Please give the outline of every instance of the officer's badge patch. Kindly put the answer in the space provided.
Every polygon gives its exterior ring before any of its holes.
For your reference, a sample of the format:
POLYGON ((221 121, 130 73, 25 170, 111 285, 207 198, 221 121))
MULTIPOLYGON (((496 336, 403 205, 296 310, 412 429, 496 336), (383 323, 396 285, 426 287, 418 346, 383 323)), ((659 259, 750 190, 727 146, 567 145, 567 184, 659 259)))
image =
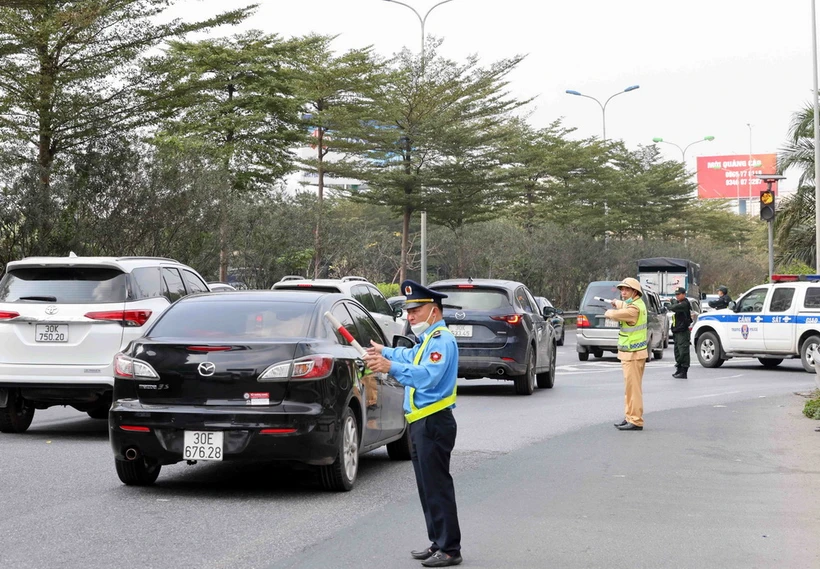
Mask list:
POLYGON ((430 355, 430 360, 435 363, 439 362, 442 358, 442 354, 438 352, 432 352, 430 355))
POLYGON ((406 285, 408 286, 405 286, 405 295, 409 296, 410 295, 412 294, 412 288, 410 285, 406 285))

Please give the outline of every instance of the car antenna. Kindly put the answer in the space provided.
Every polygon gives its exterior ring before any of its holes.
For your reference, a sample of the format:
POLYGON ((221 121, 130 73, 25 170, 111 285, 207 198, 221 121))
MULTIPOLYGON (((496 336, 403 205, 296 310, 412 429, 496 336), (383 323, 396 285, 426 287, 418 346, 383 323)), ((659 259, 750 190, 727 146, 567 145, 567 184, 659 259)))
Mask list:
POLYGON ((472 277, 470 276, 468 276, 467 281, 468 283, 472 283, 473 281, 472 277))

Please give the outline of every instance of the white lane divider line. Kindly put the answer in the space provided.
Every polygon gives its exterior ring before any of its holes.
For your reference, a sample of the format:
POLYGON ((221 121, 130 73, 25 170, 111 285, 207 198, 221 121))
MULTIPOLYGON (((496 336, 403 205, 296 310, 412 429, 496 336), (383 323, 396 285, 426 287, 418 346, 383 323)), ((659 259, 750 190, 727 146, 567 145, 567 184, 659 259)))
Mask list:
POLYGON ((709 398, 722 396, 726 395, 742 393, 742 391, 733 391, 729 392, 726 392, 711 394, 689 397, 687 398, 688 400, 705 398, 709 398))

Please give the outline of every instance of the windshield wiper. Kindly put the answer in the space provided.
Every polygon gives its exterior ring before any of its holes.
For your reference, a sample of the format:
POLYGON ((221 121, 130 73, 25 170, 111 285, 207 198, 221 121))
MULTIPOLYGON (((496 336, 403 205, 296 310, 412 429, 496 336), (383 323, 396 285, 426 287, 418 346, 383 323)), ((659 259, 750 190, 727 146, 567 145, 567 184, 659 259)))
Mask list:
POLYGON ((57 302, 57 298, 54 296, 25 296, 18 299, 19 300, 28 300, 48 302, 57 302))

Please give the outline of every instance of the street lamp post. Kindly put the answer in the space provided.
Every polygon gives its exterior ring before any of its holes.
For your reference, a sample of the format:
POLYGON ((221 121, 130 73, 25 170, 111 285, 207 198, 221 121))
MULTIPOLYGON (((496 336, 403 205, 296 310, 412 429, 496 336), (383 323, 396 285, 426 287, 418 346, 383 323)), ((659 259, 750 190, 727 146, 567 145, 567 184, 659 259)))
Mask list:
POLYGON ((695 144, 707 141, 713 141, 716 137, 709 135, 688 144, 682 148, 676 143, 667 141, 660 137, 655 137, 651 140, 656 143, 662 143, 669 144, 676 147, 681 151, 682 157, 682 161, 685 165, 685 154, 689 147, 695 144))
POLYGON ((597 98, 583 94, 575 90, 566 90, 566 93, 569 94, 586 98, 593 100, 601 107, 602 113, 603 134, 602 139, 606 142, 606 107, 610 100, 616 96, 636 90, 640 88, 640 85, 632 85, 612 95, 602 104, 597 98))
MULTIPOLYGON (((572 95, 590 99, 596 102, 600 107, 602 111, 602 138, 603 142, 606 142, 606 107, 610 100, 616 96, 636 90, 641 87, 638 85, 632 85, 612 95, 602 104, 597 98, 583 94, 575 90, 566 90, 565 93, 572 95)), ((609 247, 609 232, 605 230, 605 237, 604 241, 605 251, 608 251, 609 247)), ((604 204, 604 215, 608 215, 608 205, 605 199, 604 204)), ((606 275, 608 281, 609 278, 609 267, 607 265, 606 275)))
MULTIPOLYGON (((425 67, 425 27, 427 18, 432 11, 437 7, 453 0, 443 0, 434 5, 427 11, 423 17, 417 10, 408 4, 397 0, 383 0, 385 1, 403 6, 411 10, 417 17, 419 21, 421 30, 420 56, 421 60, 421 71, 423 76, 425 67)), ((421 265, 420 270, 421 273, 420 278, 422 286, 427 284, 427 213, 425 208, 421 213, 421 226, 420 261, 421 265)))
POLYGON ((816 237, 815 241, 816 255, 816 263, 815 268, 816 272, 820 273, 820 93, 818 90, 818 69, 816 11, 815 0, 812 0, 811 5, 813 68, 813 95, 814 155, 815 177, 815 225, 816 237))

